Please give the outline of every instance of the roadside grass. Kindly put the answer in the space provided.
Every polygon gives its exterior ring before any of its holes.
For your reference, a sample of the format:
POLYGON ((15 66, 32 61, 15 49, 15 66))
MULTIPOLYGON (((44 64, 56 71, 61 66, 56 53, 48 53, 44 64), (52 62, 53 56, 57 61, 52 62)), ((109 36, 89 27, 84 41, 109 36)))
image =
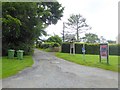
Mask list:
POLYGON ((89 54, 85 55, 85 60, 83 59, 83 55, 81 54, 70 55, 69 53, 64 53, 56 52, 58 53, 54 53, 56 54, 54 55, 58 57, 66 60, 69 61, 82 65, 84 65, 94 67, 101 68, 107 70, 109 70, 117 72, 119 71, 120 73, 120 66, 118 71, 118 58, 120 58, 120 56, 116 56, 110 55, 109 58, 109 64, 106 63, 106 59, 102 59, 102 61, 100 64, 99 59, 99 55, 87 55, 89 54))
POLYGON ((0 57, 0 80, 2 77, 2 57, 0 57))
POLYGON ((9 59, 6 57, 2 57, 2 62, 1 61, 0 64, 2 63, 2 77, 1 75, 0 78, 5 78, 16 74, 20 71, 26 68, 27 67, 31 67, 32 66, 34 62, 33 61, 32 56, 24 56, 23 60, 19 60, 15 57, 14 59, 9 59))

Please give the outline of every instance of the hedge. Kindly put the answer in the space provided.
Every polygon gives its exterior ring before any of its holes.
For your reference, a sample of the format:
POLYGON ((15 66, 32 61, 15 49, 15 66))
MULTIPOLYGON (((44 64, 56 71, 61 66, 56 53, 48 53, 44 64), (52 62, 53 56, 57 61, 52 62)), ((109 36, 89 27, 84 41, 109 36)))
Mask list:
POLYGON ((59 43, 53 42, 44 42, 46 43, 39 44, 39 48, 45 49, 55 47, 59 47, 61 45, 59 43))
MULTIPOLYGON (((98 44, 87 44, 86 42, 85 46, 86 54, 92 54, 99 55, 99 51, 100 45, 98 44)), ((112 55, 120 55, 120 45, 119 44, 115 44, 113 45, 109 45, 109 54, 112 55)), ((66 53, 70 53, 70 44, 68 43, 63 43, 62 45, 61 52, 66 53)), ((83 44, 81 43, 75 43, 75 53, 78 54, 82 54, 82 50, 83 44)))

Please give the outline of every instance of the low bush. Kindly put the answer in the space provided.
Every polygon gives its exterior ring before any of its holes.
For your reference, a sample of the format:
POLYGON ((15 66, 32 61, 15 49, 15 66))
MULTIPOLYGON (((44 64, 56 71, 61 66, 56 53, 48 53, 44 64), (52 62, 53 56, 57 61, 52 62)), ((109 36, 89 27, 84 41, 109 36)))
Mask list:
POLYGON ((42 44, 41 44, 40 48, 44 49, 48 48, 52 46, 52 43, 44 43, 42 44))
POLYGON ((46 42, 44 43, 40 45, 39 44, 39 48, 45 49, 49 48, 58 47, 60 46, 60 44, 55 42, 46 42))

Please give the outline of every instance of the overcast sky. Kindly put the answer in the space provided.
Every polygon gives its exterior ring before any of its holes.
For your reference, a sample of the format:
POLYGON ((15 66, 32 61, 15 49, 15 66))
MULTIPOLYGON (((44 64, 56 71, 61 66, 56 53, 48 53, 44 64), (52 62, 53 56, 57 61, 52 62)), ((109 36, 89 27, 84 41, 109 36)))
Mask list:
MULTIPOLYGON (((60 19, 56 25, 52 25, 47 28, 46 31, 49 32, 47 33, 52 35, 56 34, 61 36, 61 33, 63 29, 63 22, 67 22, 67 20, 70 16, 72 14, 81 14, 85 19, 86 17, 87 24, 91 26, 92 28, 93 29, 89 31, 86 33, 90 32, 98 35, 99 37, 102 36, 108 40, 116 40, 116 38, 118 34, 118 1, 120 1, 120 0, 58 0, 59 3, 62 4, 63 8, 64 6, 65 8, 62 19, 61 21, 60 19)), ((79 35, 82 37, 83 35, 84 34, 79 35)))

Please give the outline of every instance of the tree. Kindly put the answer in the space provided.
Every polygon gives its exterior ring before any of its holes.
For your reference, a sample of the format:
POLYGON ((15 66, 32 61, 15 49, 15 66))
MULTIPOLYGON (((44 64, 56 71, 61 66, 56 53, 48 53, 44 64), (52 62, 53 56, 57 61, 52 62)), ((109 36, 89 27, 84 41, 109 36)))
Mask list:
POLYGON ((32 51, 33 46, 35 41, 39 38, 39 36, 45 35, 47 34, 44 30, 48 25, 52 24, 56 24, 59 19, 61 19, 64 8, 57 2, 38 2, 40 3, 35 2, 31 3, 32 2, 3 2, 2 5, 3 8, 2 13, 2 42, 3 46, 2 49, 3 55, 6 55, 9 48, 16 49, 14 50, 23 49, 25 51, 25 55, 26 54, 32 51))
POLYGON ((112 40, 108 40, 106 41, 110 44, 116 44, 116 41, 112 40))
POLYGON ((96 34, 90 33, 85 34, 85 37, 81 38, 83 39, 88 43, 99 43, 100 41, 100 40, 96 34))
POLYGON ((64 41, 69 42, 73 39, 74 40, 76 41, 75 34, 65 34, 64 39, 64 41))
POLYGON ((75 33, 77 37, 77 41, 79 41, 79 34, 86 31, 87 30, 91 29, 91 27, 88 27, 90 26, 86 24, 86 19, 81 16, 80 14, 76 15, 72 14, 68 20, 68 21, 67 25, 71 27, 69 28, 72 28, 74 30, 73 33, 75 30, 75 33))
POLYGON ((49 37, 47 40, 47 42, 55 42, 60 44, 61 46, 62 42, 62 39, 57 35, 56 35, 49 37))
POLYGON ((102 35, 100 38, 100 43, 107 43, 107 41, 102 35))

